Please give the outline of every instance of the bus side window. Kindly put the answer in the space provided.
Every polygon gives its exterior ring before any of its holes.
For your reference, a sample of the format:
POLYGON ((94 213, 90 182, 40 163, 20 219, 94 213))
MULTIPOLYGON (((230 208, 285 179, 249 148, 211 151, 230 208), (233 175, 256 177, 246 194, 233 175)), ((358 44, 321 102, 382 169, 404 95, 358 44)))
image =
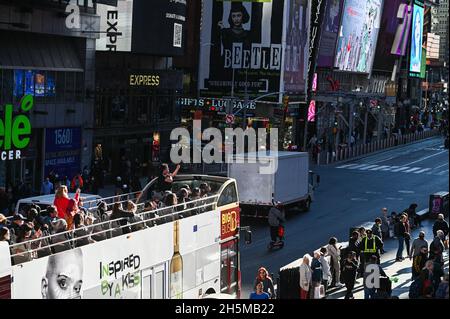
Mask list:
POLYGON ((227 186, 226 186, 219 198, 218 203, 219 207, 234 203, 238 201, 236 189, 236 185, 235 183, 231 183, 227 186))

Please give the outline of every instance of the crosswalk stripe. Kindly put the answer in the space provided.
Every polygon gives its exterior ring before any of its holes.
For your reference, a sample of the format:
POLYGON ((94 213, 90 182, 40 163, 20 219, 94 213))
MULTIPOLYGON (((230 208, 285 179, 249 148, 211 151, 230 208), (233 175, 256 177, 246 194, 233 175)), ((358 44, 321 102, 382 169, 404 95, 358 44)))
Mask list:
POLYGON ((422 169, 421 167, 417 167, 410 169, 406 171, 403 172, 408 173, 409 173, 422 169))
POLYGON ((392 170, 390 171, 393 172, 399 172, 404 171, 410 169, 410 167, 400 167, 400 168, 392 170))
POLYGON ((369 165, 369 166, 358 169, 361 170, 368 170, 372 168, 378 167, 380 165, 369 165))
POLYGON ((367 164, 362 164, 354 167, 348 168, 351 169, 360 169, 371 165, 367 164))
POLYGON ((432 169, 430 168, 426 168, 415 172, 413 173, 418 174, 430 171, 432 169))
POLYGON ((368 169, 371 171, 376 171, 385 169, 391 167, 389 166, 383 165, 385 166, 379 166, 374 168, 368 169))
POLYGON ((353 166, 357 166, 361 164, 348 164, 346 165, 345 165, 337 167, 338 169, 349 168, 353 166))
POLYGON ((384 169, 381 170, 383 171, 392 171, 390 170, 398 168, 401 166, 390 166, 384 169))

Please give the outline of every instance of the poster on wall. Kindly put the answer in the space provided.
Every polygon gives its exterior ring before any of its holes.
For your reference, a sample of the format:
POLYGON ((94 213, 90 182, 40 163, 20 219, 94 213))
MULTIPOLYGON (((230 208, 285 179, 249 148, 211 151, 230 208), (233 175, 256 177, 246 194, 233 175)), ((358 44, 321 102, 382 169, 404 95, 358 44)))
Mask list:
POLYGON ((77 127, 75 128, 49 128, 45 130, 45 153, 44 176, 48 176, 50 172, 53 172, 62 178, 66 176, 71 180, 81 169, 81 128, 77 127))
POLYGON ((360 73, 371 73, 374 59, 381 19, 383 0, 369 0, 365 1, 357 0, 346 0, 343 13, 343 16, 340 28, 334 66, 340 71, 344 71, 360 73))
POLYGON ((332 0, 327 2, 324 20, 323 21, 322 31, 321 35, 319 53, 317 65, 320 67, 333 67, 334 57, 335 57, 336 43, 339 30, 341 16, 344 0, 332 0))
POLYGON ((310 10, 308 7, 309 0, 293 0, 286 2, 286 11, 285 13, 287 18, 286 29, 286 42, 284 64, 284 91, 298 93, 306 93, 308 55, 309 51, 308 40, 310 20, 310 10))
POLYGON ((246 91, 250 96, 254 96, 269 92, 278 92, 280 88, 280 80, 282 64, 282 44, 284 0, 250 1, 211 0, 204 2, 200 50, 199 88, 203 96, 218 96, 229 95, 232 91, 242 94, 246 91))
POLYGON ((420 77, 422 58, 423 29, 424 21, 424 8, 416 3, 413 5, 412 20, 411 46, 410 57, 410 76, 416 77, 420 77))
POLYGON ((385 0, 379 35, 376 51, 373 69, 375 70, 388 71, 388 72, 392 71, 396 60, 398 56, 391 53, 397 30, 401 24, 399 19, 397 17, 399 9, 406 5, 406 0, 390 0, 386 2, 385 0))

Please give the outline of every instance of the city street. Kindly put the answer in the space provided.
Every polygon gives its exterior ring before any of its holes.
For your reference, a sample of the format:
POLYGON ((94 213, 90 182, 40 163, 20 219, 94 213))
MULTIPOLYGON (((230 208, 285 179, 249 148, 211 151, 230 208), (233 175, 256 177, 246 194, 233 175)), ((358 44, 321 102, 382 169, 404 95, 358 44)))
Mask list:
POLYGON ((321 183, 315 194, 315 200, 310 211, 289 214, 286 230, 286 245, 282 250, 269 252, 267 246, 269 239, 269 230, 265 221, 243 220, 243 225, 252 225, 253 243, 248 246, 241 244, 241 264, 243 296, 248 296, 258 268, 264 266, 277 277, 279 268, 328 243, 330 237, 335 236, 341 241, 347 241, 350 227, 357 226, 373 220, 379 216, 382 207, 387 207, 389 211, 400 212, 414 202, 418 204, 418 211, 427 208, 430 194, 440 191, 448 190, 449 181, 448 176, 449 170, 448 151, 443 148, 443 138, 434 138, 373 155, 354 161, 327 166, 311 168, 321 176, 321 183))

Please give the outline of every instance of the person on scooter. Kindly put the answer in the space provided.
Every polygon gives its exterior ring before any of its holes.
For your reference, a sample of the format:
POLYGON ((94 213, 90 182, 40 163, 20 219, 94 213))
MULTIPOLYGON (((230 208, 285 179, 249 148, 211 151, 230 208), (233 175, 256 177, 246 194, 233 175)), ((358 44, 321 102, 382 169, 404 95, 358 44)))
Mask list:
POLYGON ((270 231, 271 239, 272 240, 271 244, 275 244, 283 239, 279 237, 279 233, 278 232, 279 228, 286 220, 282 211, 281 202, 273 202, 273 206, 270 210, 268 216, 268 222, 270 227, 270 231))

